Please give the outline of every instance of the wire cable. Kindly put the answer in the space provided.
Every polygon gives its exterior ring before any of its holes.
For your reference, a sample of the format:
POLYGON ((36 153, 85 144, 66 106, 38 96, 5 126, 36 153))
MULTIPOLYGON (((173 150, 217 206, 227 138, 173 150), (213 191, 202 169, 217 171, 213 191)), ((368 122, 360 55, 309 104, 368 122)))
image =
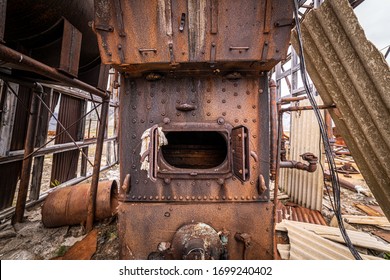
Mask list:
POLYGON ((336 216, 341 234, 345 242, 351 253, 356 260, 362 260, 362 258, 353 245, 345 229, 341 213, 340 190, 338 175, 336 170, 336 166, 331 147, 326 130, 326 127, 313 93, 310 88, 309 84, 308 77, 306 70, 305 60, 303 51, 302 40, 299 17, 298 16, 299 5, 298 4, 298 0, 293 0, 295 8, 294 11, 294 16, 296 25, 296 29, 298 37, 298 41, 299 49, 298 53, 300 60, 300 70, 303 84, 305 89, 307 93, 308 98, 312 106, 318 123, 320 128, 321 137, 323 141, 326 156, 328 163, 330 173, 333 192, 334 208, 335 216, 336 216))

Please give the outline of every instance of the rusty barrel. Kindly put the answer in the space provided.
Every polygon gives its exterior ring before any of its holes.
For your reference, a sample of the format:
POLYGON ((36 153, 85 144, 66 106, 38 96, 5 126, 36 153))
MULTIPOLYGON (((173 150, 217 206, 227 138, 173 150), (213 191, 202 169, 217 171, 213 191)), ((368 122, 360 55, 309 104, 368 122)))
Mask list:
MULTIPOLYGON (((45 227, 55 227, 80 224, 85 222, 87 217, 88 199, 90 187, 90 183, 86 183, 62 188, 50 193, 46 199, 42 208, 42 221, 45 227)), ((105 181, 99 182, 98 187, 96 201, 96 207, 95 220, 101 220, 116 215, 118 202, 117 199, 118 190, 116 180, 111 181, 105 181)))

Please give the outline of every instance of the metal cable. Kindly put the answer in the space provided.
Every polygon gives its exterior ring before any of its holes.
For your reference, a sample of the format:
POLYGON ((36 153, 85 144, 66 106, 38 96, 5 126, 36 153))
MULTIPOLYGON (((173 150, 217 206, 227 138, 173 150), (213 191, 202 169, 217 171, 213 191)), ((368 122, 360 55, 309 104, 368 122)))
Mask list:
POLYGON ((336 166, 332 152, 330 142, 327 135, 326 128, 325 124, 319 109, 312 91, 311 90, 309 85, 304 56, 302 43, 302 39, 299 19, 298 14, 299 7, 298 0, 293 0, 295 5, 294 14, 298 39, 299 50, 298 53, 300 60, 300 69, 302 80, 310 102, 312 106, 320 128, 321 137, 323 141, 326 156, 328 163, 330 173, 333 192, 334 208, 335 216, 336 216, 341 234, 345 242, 351 253, 356 260, 362 260, 362 258, 353 245, 345 229, 341 213, 340 192, 340 188, 336 166))

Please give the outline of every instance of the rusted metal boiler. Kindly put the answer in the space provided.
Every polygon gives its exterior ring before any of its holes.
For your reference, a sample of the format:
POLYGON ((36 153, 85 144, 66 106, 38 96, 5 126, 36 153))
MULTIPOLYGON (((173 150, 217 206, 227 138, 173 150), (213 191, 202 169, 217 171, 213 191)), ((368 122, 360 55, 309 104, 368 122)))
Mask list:
POLYGON ((121 258, 126 259, 272 259, 274 255, 274 227, 273 204, 270 200, 269 185, 270 161, 270 132, 268 71, 286 56, 292 23, 292 1, 278 0, 251 0, 245 1, 223 0, 154 0, 150 1, 124 0, 95 0, 95 16, 92 28, 96 31, 102 62, 111 65, 121 74, 120 79, 120 205, 118 209, 121 258))

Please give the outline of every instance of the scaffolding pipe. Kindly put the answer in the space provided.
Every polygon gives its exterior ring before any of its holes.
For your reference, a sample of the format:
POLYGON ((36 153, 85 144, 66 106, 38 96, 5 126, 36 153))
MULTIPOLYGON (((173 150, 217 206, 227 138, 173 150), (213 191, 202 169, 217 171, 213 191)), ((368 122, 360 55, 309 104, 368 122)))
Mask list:
POLYGON ((15 215, 12 223, 19 223, 23 222, 24 213, 25 209, 28 190, 29 183, 30 179, 30 174, 33 158, 27 156, 34 151, 35 139, 35 135, 36 129, 38 122, 39 98, 43 92, 43 88, 40 84, 36 83, 34 85, 32 99, 30 108, 30 113, 28 121, 28 125, 24 147, 24 158, 22 162, 21 178, 18 193, 16 205, 15 215))
POLYGON ((99 173, 101 162, 105 131, 109 106, 108 100, 105 100, 102 105, 100 122, 97 140, 94 163, 92 179, 88 200, 87 218, 86 223, 86 228, 87 232, 91 231, 93 227, 93 223, 95 218, 96 202, 97 191, 99 179, 99 173))
POLYGON ((109 99, 109 94, 98 89, 92 86, 77 79, 69 77, 63 74, 56 69, 38 61, 32 58, 14 50, 5 46, 5 45, 0 44, 0 60, 13 64, 24 69, 41 75, 59 82, 65 83, 66 85, 78 88, 85 91, 89 92, 92 94, 99 96, 104 99, 109 99))

